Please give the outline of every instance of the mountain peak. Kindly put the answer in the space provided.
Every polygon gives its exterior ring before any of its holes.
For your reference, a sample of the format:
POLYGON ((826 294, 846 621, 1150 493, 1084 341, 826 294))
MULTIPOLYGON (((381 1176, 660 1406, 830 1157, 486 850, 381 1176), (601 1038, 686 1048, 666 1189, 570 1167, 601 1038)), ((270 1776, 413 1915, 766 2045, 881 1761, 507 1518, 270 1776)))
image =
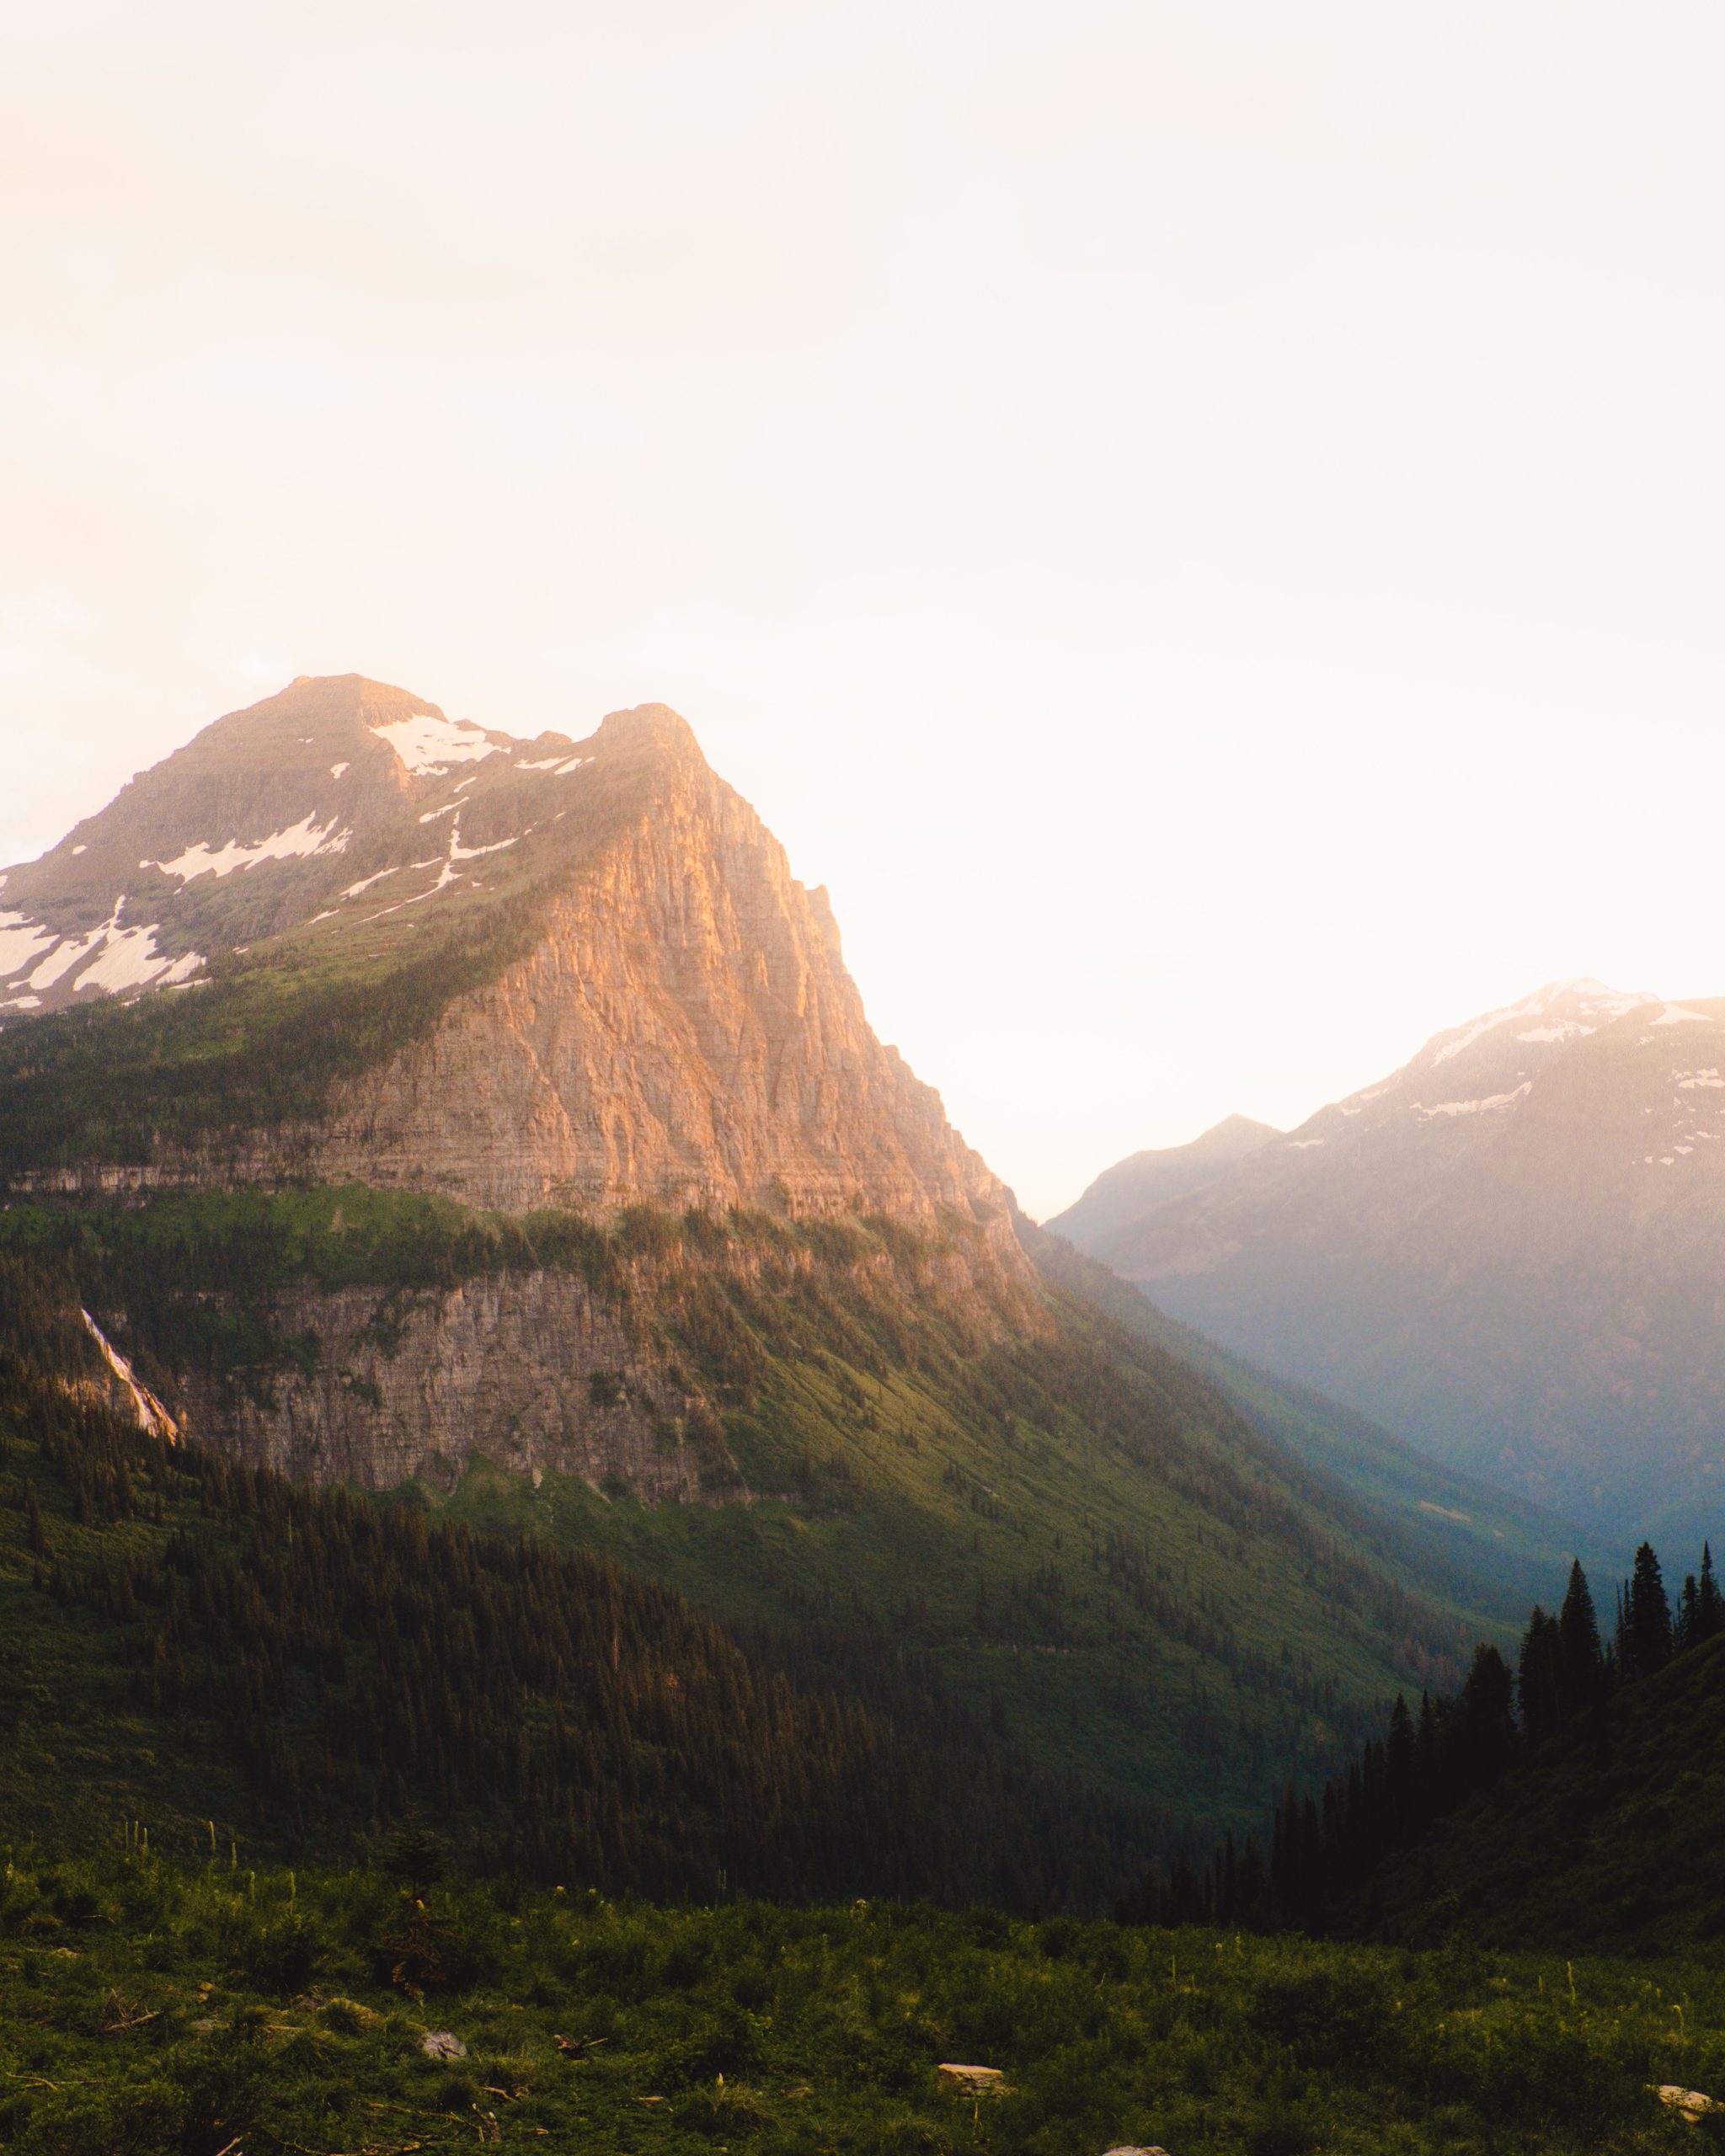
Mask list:
POLYGON ((1725 1000, 1680 1005, 1583 977, 1550 981, 1517 1002, 1436 1035, 1399 1071, 1318 1111, 1287 1139, 1263 1145, 1177 1202, 1149 1208, 1084 1245, 1178 1317, 1257 1361, 1320 1389, 1463 1464, 1612 1527, 1650 1525, 1648 1491, 1657 1484, 1676 1507, 1710 1501, 1708 1439, 1725 1413, 1725 1356, 1719 1352, 1717 1289, 1725 1257, 1725 1000))
POLYGON ((1072 1206, 1044 1225, 1087 1250, 1124 1226, 1140 1219, 1210 1181, 1282 1134, 1272 1127, 1234 1113, 1182 1145, 1135 1153, 1102 1172, 1072 1206))
POLYGON ((459 865, 567 812, 566 781, 594 760, 569 734, 547 731, 531 741, 448 714, 415 692, 355 674, 299 677, 275 694, 215 720, 161 762, 135 776, 109 804, 39 858, 0 875, 0 1025, 110 995, 179 985, 198 976, 213 957, 320 921, 336 921, 385 875, 434 875, 437 896, 476 879, 459 865))
MULTIPOLYGON (((1010 1234, 1006 1193, 948 1123, 938 1098, 870 1030, 825 903, 794 879, 778 842, 708 765, 686 720, 656 702, 614 712, 583 739, 549 730, 531 740, 449 714, 415 693, 357 675, 299 678, 273 696, 218 720, 132 783, 63 845, 0 883, 0 1024, 35 1020, 67 1005, 213 981, 185 1022, 231 1040, 245 1030, 221 1014, 292 1000, 303 1030, 326 1033, 294 1097, 295 1128, 248 1135, 256 1172, 433 1188, 489 1206, 671 1204, 972 1216, 1010 1234)), ((137 1151, 156 1181, 200 1182, 223 1173, 210 1131, 248 1127, 240 1102, 259 1091, 244 1059, 205 1108, 156 1102, 157 1070, 140 1070, 137 1151)), ((72 1187, 111 1167, 45 1096, 40 1105, 72 1187)), ((129 1033, 115 1027, 104 1067, 124 1060, 129 1033)), ((291 1063, 302 1045, 288 1040, 270 1052, 291 1063)), ((211 1086, 208 1057, 190 1082, 211 1086)))
POLYGON ((1582 1037, 1659 999, 1648 993, 1618 991, 1592 977, 1569 977, 1548 982, 1515 1004, 1492 1010, 1433 1038, 1408 1067, 1448 1063, 1468 1053, 1477 1043, 1498 1035, 1529 1045, 1562 1043, 1582 1037))
POLYGON ((594 738, 607 746, 645 747, 665 751, 704 764, 705 760, 692 728, 681 714, 663 703, 649 702, 607 713, 594 738))

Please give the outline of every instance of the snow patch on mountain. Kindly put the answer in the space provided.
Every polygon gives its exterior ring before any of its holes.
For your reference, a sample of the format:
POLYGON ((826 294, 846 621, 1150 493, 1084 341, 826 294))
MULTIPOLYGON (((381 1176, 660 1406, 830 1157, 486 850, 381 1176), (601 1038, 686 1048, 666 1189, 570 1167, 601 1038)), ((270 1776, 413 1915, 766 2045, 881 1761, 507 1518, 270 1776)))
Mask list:
POLYGON ((1413 1104, 1413 1113, 1425 1122, 1440 1117, 1467 1116, 1491 1113, 1512 1106, 1532 1091, 1532 1082, 1525 1081, 1513 1091, 1474 1100, 1446 1102, 1428 1106, 1419 1103, 1413 1104))
POLYGON ((10 977, 51 946, 55 940, 55 932, 30 920, 19 911, 0 911, 0 977, 10 977))
MULTIPOLYGON (((1591 977, 1573 977, 1550 982, 1519 1003, 1485 1013, 1450 1035, 1439 1034, 1431 1044, 1434 1065, 1456 1058, 1487 1034, 1520 1019, 1540 1019, 1562 1001, 1574 1005, 1578 1018, 1560 1021, 1564 1025, 1590 1018, 1610 1021, 1659 1000, 1648 994, 1617 992, 1591 977)), ((1525 1040, 1541 1038, 1538 1031, 1518 1036, 1525 1040)))
POLYGON ((459 835, 459 817, 452 828, 448 858, 451 861, 471 860, 505 849, 517 843, 517 836, 509 837, 486 846, 467 847, 461 845, 459 835))
POLYGON ((479 760, 500 752, 500 746, 470 722, 453 721, 430 713, 415 713, 407 718, 375 726, 371 730, 387 743, 407 769, 416 776, 444 775, 454 764, 479 760))
POLYGON ((1518 1042, 1528 1043, 1558 1043, 1592 1035, 1598 1028, 1573 1021, 1563 1021, 1555 1025, 1538 1027, 1519 1033, 1516 1036, 1518 1042))
POLYGON ((350 833, 336 830, 337 819, 332 817, 327 825, 317 825, 313 809, 297 824, 251 842, 229 838, 218 850, 200 840, 171 860, 140 862, 140 867, 155 867, 185 883, 210 873, 220 878, 264 862, 338 853, 345 849, 350 833))
MULTIPOLYGON (((126 899, 121 895, 107 921, 83 937, 61 939, 28 976, 28 987, 34 991, 47 989, 68 978, 74 990, 93 988, 112 994, 152 985, 166 985, 184 981, 203 967, 202 956, 192 952, 175 961, 157 947, 159 923, 123 927, 120 925, 126 899)), ((8 1007, 31 1008, 39 998, 17 998, 8 1007)))

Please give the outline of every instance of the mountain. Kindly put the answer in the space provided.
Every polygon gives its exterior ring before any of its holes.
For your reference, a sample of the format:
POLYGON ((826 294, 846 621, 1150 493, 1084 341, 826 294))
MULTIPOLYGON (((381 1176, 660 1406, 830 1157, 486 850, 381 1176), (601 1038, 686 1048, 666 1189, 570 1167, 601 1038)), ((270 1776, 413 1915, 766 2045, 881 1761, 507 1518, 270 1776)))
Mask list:
POLYGON ((1386 1425, 1450 1465, 1557 1508, 1609 1536, 1656 1531, 1720 1509, 1725 1483, 1725 1001, 1675 1005, 1580 980, 1559 983, 1432 1039, 1406 1066, 1248 1155, 1209 1183, 1086 1244, 1166 1310, 1231 1349, 1386 1425))
POLYGON ((1087 1250, 1121 1230, 1133 1227, 1163 1205, 1213 1180, 1220 1172, 1281 1134, 1267 1125, 1235 1113, 1182 1146, 1134 1153, 1097 1177, 1073 1205, 1042 1225, 1087 1250))
POLYGON ((19 957, 0 1039, 0 1338, 31 1372, 248 1472, 369 1491, 452 1527, 600 1553, 731 1625, 818 1640, 830 1684, 849 1689, 871 1658, 905 1655, 1036 1770, 1183 1823, 1246 1822, 1284 1779, 1332 1761, 1397 1685, 1447 1682, 1478 1625, 1499 1622, 1454 1564, 1284 1444, 1187 1362, 1031 1262, 1005 1188, 948 1123, 938 1099, 869 1028, 823 895, 793 881, 781 848, 662 706, 612 714, 589 734, 479 729, 404 691, 353 677, 307 681, 218 722, 3 887, 19 957))
POLYGON ((353 676, 309 681, 212 725, 37 862, 5 873, 10 976, 0 1006, 17 1017, 170 988, 194 1008, 159 1016, 146 1044, 100 1026, 8 1059, 7 1161, 31 1185, 125 1179, 148 1187, 344 1179, 435 1190, 483 1205, 781 1204, 798 1214, 875 1207, 926 1220, 946 1205, 1005 1221, 1001 1187, 948 1127, 938 1100, 868 1027, 823 890, 805 891, 755 814, 708 769, 686 723, 660 706, 614 714, 579 743, 554 734, 525 741, 449 719, 423 699, 353 676), (147 1095, 105 1067, 129 1052, 149 1058, 147 1095))

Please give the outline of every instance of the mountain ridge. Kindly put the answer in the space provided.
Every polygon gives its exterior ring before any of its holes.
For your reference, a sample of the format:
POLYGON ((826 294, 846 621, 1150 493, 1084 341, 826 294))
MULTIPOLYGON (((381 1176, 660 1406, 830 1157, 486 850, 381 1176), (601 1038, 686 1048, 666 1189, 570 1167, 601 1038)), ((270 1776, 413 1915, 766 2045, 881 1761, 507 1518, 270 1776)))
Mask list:
POLYGON ((1042 1223, 1045 1228, 1087 1246, 1128 1227, 1212 1177, 1283 1133, 1273 1127, 1234 1113, 1180 1146, 1144 1150, 1130 1155, 1094 1179, 1074 1203, 1042 1223))
POLYGON ((1553 983, 1519 1002, 1434 1036, 1401 1070, 1319 1112, 1208 1184, 1089 1246, 1167 1310, 1231 1348, 1386 1424, 1454 1465, 1583 1518, 1605 1534, 1648 1530, 1717 1492, 1725 1466, 1717 1434, 1725 1422, 1725 1363, 1716 1346, 1725 1267, 1725 1118, 1709 1110, 1725 1083, 1725 1002, 1673 1004, 1581 980, 1553 983), (1665 1513, 1647 1513, 1638 1492, 1651 1480, 1665 1513))

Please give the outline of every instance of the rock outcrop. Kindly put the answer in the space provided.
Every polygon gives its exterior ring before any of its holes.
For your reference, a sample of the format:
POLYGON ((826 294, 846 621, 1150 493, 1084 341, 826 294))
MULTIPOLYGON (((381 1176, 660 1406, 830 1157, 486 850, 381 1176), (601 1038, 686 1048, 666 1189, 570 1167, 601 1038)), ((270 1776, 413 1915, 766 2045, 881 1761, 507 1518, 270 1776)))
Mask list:
POLYGON ((188 1432, 219 1436, 223 1449, 297 1479, 387 1488, 414 1480, 447 1486, 476 1456, 515 1474, 549 1469, 601 1486, 611 1481, 651 1501, 695 1501, 728 1495, 738 1483, 716 1422, 699 1397, 670 1384, 662 1365, 582 1279, 566 1273, 483 1274, 447 1289, 404 1294, 358 1288, 321 1294, 308 1286, 276 1299, 270 1315, 284 1332, 317 1344, 312 1369, 282 1372, 250 1391, 220 1384, 208 1371, 190 1370, 183 1379, 188 1432))

